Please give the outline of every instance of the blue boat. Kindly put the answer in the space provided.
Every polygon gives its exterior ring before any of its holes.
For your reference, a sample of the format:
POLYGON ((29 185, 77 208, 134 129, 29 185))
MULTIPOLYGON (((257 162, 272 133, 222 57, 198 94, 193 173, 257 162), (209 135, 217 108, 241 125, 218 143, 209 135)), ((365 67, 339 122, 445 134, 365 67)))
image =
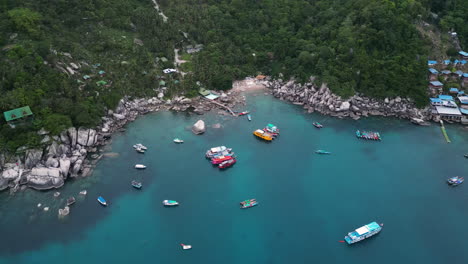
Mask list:
POLYGON ((141 189, 142 187, 142 183, 141 182, 133 181, 131 183, 133 187, 137 189, 141 189))
POLYGON ((379 224, 375 222, 371 222, 371 223, 361 227, 351 232, 346 236, 345 235, 345 240, 348 244, 352 244, 363 240, 377 234, 382 230, 383 224, 379 224))
POLYGON ((316 150, 316 152, 314 153, 321 154, 331 154, 331 152, 323 150, 316 150))
POLYGON ((100 204, 104 206, 107 206, 108 205, 105 199, 101 196, 100 195, 97 199, 100 204))

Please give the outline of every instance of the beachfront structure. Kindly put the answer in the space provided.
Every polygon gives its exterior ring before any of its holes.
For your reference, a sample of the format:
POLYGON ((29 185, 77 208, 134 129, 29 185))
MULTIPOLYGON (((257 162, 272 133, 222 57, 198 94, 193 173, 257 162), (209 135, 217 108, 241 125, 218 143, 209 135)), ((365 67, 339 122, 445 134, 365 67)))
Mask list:
POLYGON ((460 51, 459 54, 460 55, 462 59, 468 59, 468 53, 464 51, 460 51))
POLYGON ((213 100, 217 99, 220 96, 210 91, 203 88, 200 88, 199 90, 199 94, 204 97, 208 99, 213 100))
POLYGON ((7 123, 13 128, 17 125, 30 120, 28 119, 32 118, 33 114, 29 106, 26 106, 14 109, 4 112, 4 117, 7 123))
POLYGON ((430 98, 431 105, 434 106, 442 106, 442 100, 439 98, 430 98))
POLYGON ((429 87, 431 94, 439 94, 441 93, 443 88, 443 84, 439 81, 432 81, 429 83, 429 87))
POLYGON ((428 60, 428 66, 433 66, 437 64, 437 61, 433 60, 428 60))
POLYGON ((457 107, 436 106, 433 112, 433 114, 437 114, 442 119, 452 121, 460 121, 462 117, 462 114, 458 108, 459 107, 457 107))
POLYGON ((456 88, 450 88, 449 91, 449 93, 458 94, 459 90, 456 88))

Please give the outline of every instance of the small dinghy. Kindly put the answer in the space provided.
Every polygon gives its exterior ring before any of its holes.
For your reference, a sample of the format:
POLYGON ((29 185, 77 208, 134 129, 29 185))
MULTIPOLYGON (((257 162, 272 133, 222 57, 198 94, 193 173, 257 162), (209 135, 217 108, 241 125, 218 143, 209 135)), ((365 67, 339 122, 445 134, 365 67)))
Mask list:
POLYGON ((69 206, 75 203, 76 201, 76 200, 73 196, 67 199, 67 206, 69 206))
POLYGON ((192 248, 192 246, 191 245, 181 244, 183 243, 180 244, 184 250, 187 250, 192 248))
POLYGON ((165 200, 162 202, 164 206, 176 206, 180 204, 176 201, 172 200, 165 200))
POLYGON ((178 144, 183 143, 184 143, 184 140, 177 138, 176 137, 173 141, 173 142, 178 144))
POLYGON ((244 111, 240 113, 239 112, 238 116, 241 116, 249 114, 249 111, 244 111))
POLYGON ((313 122, 313 125, 317 128, 323 128, 323 124, 322 126, 319 122, 313 122))
POLYGON ((145 165, 141 164, 136 164, 135 167, 137 169, 144 169, 147 167, 145 165))
POLYGON ((251 121, 251 115, 249 114, 247 115, 248 121, 251 121))
POLYGON ((100 195, 97 199, 97 200, 101 205, 106 206, 108 205, 105 199, 101 196, 100 195))
POLYGON ((321 154, 331 154, 331 152, 323 150, 316 150, 316 152, 314 153, 321 154))
POLYGON ((257 204, 258 206, 258 201, 257 203, 256 199, 248 199, 250 200, 245 200, 239 203, 241 204, 241 209, 244 209, 256 206, 257 204))
POLYGON ((140 143, 139 143, 132 146, 136 149, 138 149, 139 148, 143 150, 147 150, 147 147, 143 145, 140 143))
POLYGON ((134 188, 139 189, 143 188, 142 187, 142 183, 141 182, 133 181, 132 180, 131 184, 134 188))
POLYGON ((452 186, 456 186, 459 185, 464 182, 464 178, 463 177, 455 176, 456 177, 452 177, 447 180, 447 183, 452 186))
POLYGON ((145 151, 145 150, 141 148, 136 148, 135 150, 139 153, 143 153, 144 155, 145 151))

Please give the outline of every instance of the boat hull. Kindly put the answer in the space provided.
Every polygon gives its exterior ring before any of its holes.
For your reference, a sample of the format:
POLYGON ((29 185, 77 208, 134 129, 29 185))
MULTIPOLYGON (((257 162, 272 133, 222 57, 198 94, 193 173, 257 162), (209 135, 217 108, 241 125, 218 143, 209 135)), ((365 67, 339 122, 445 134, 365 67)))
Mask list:
MULTIPOLYGON (((346 236, 345 237, 345 241, 349 244, 353 244, 359 242, 368 238, 376 235, 381 232, 383 224, 378 224, 374 222, 375 225, 378 225, 378 228, 375 229, 370 231, 369 232, 358 236, 354 235, 351 235, 354 233, 355 235, 356 231, 351 232, 346 236)), ((371 222, 370 226, 372 224, 371 222)))

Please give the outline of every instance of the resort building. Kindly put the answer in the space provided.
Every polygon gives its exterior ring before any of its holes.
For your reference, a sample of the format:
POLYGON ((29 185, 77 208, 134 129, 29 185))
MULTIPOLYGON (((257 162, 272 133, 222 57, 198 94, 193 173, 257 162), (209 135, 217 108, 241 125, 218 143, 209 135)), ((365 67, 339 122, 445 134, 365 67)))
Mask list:
POLYGON ((456 107, 436 106, 433 112, 433 114, 439 115, 441 119, 452 121, 460 121, 462 117, 462 112, 461 114, 460 110, 456 107))
POLYGON ((459 53, 462 59, 468 59, 468 53, 464 51, 460 51, 459 53))
POLYGON ((429 73, 430 71, 429 78, 432 81, 438 80, 437 79, 439 73, 436 69, 432 68, 429 68, 429 73))
POLYGON ((25 106, 23 107, 17 108, 3 113, 6 121, 10 126, 10 127, 15 128, 15 126, 26 122, 30 120, 32 118, 33 114, 29 106, 25 106))
POLYGON ((433 66, 437 64, 437 61, 433 60, 428 60, 428 66, 433 66))
POLYGON ((204 97, 208 99, 213 100, 217 99, 220 96, 210 91, 203 88, 200 88, 199 90, 199 94, 204 97))
POLYGON ((443 84, 439 81, 432 81, 429 83, 429 87, 430 93, 434 95, 439 94, 441 93, 443 88, 443 84))

